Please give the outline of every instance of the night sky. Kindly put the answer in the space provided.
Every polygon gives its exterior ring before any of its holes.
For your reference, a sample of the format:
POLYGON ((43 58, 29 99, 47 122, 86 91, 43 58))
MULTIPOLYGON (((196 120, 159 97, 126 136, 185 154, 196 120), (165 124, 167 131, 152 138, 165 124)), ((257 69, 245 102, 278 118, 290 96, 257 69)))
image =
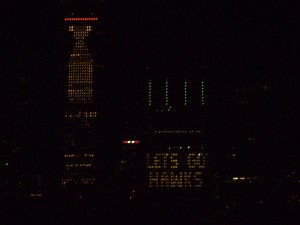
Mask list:
MULTIPOLYGON (((286 151, 298 154, 299 138, 299 96, 298 78, 299 74, 300 4, 296 1, 252 1, 232 0, 216 2, 211 0, 179 1, 164 0, 158 1, 134 0, 118 0, 114 1, 104 0, 100 11, 104 14, 99 16, 102 30, 99 36, 99 53, 103 69, 96 80, 106 82, 100 84, 101 90, 97 90, 101 103, 99 109, 113 112, 108 116, 112 120, 121 113, 117 110, 144 100, 139 93, 146 90, 145 78, 176 77, 180 78, 205 76, 210 82, 209 87, 216 95, 221 95, 217 88, 241 82, 248 83, 259 81, 267 83, 271 88, 270 109, 270 117, 273 124, 272 138, 279 156, 286 151)), ((51 161, 57 157, 57 152, 53 151, 59 142, 49 142, 49 139, 58 140, 60 133, 59 126, 64 109, 64 99, 66 77, 62 77, 61 67, 63 66, 61 60, 62 46, 61 42, 64 23, 60 5, 63 0, 43 1, 13 1, 5 0, 0 2, 0 8, 2 16, 1 49, 0 99, 2 108, 18 95, 18 88, 15 84, 16 78, 26 78, 25 94, 29 106, 25 114, 30 126, 27 143, 35 143, 31 150, 32 161, 38 162, 37 168, 41 167, 48 178, 54 180, 56 175, 49 172, 53 166, 51 161), (37 153, 34 149, 41 149, 37 153), (47 143, 42 149, 43 143, 47 143)), ((118 127, 118 120, 111 122, 112 130, 118 127)), ((272 149, 266 150, 271 153, 272 149)))

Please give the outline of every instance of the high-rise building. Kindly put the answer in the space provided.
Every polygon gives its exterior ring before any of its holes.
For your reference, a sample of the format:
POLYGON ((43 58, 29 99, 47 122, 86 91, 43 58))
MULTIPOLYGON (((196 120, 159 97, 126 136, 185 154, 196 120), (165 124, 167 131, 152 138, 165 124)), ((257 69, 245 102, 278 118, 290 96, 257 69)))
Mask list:
POLYGON ((81 1, 73 2, 67 1, 64 6, 65 15, 64 22, 65 51, 67 52, 65 55, 64 74, 67 78, 66 91, 66 108, 64 116, 64 135, 65 135, 63 147, 63 173, 61 179, 61 187, 65 190, 66 194, 69 194, 76 198, 84 198, 87 194, 93 190, 96 182, 96 150, 97 146, 96 128, 97 112, 95 103, 94 88, 96 65, 94 61, 93 49, 94 43, 90 38, 96 35, 97 25, 100 19, 95 10, 97 10, 97 1, 79 2, 81 1))

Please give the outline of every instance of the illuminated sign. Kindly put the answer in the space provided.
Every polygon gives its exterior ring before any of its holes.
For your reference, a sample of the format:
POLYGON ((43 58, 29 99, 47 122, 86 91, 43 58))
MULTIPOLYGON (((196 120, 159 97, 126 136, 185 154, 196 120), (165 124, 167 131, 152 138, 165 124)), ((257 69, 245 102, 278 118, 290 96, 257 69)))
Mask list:
POLYGON ((148 182, 148 186, 151 188, 200 188, 203 184, 203 177, 202 179, 203 172, 206 167, 206 153, 186 152, 180 152, 176 153, 148 153, 147 156, 148 182))

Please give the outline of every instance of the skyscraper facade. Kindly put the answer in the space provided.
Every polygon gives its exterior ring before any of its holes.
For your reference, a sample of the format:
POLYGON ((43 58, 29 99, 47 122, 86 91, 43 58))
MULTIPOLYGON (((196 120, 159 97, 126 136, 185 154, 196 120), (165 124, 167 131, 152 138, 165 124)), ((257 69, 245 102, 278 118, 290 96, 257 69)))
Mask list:
POLYGON ((61 187, 68 193, 75 194, 74 198, 82 198, 95 187, 96 179, 96 145, 97 140, 96 135, 96 126, 97 112, 95 103, 94 90, 95 70, 94 55, 92 54, 93 42, 89 41, 91 36, 96 32, 96 25, 99 21, 99 18, 94 11, 93 4, 84 3, 79 1, 71 3, 69 2, 65 5, 64 30, 66 56, 64 67, 65 76, 67 77, 65 89, 66 89, 66 104, 64 116, 64 136, 63 152, 62 156, 63 160, 62 167, 63 172, 60 183, 61 187))

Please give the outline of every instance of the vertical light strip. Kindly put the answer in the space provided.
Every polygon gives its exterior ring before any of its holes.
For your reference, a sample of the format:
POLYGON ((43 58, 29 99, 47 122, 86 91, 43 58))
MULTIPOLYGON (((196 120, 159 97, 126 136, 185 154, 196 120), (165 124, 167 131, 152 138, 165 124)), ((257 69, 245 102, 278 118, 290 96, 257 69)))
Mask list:
POLYGON ((148 84, 148 106, 152 106, 152 81, 153 80, 149 79, 148 84))
POLYGON ((205 104, 204 91, 204 80, 202 80, 201 83, 201 105, 203 106, 205 104))
POLYGON ((170 80, 166 79, 165 86, 165 106, 168 106, 169 104, 169 81, 170 80))
POLYGON ((187 106, 188 95, 187 88, 188 83, 186 78, 184 81, 184 106, 187 106))

